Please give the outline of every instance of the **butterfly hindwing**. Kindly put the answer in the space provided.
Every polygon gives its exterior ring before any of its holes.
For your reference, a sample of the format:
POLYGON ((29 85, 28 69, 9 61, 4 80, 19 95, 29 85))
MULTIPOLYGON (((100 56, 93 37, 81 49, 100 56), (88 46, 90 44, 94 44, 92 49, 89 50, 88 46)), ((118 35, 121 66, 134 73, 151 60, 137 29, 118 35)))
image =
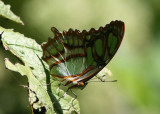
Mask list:
POLYGON ((88 32, 84 32, 85 46, 87 53, 87 57, 88 65, 100 65, 105 66, 112 58, 118 49, 121 43, 124 33, 124 23, 120 21, 112 21, 111 23, 106 25, 103 29, 103 27, 101 27, 97 30, 92 29, 88 32))

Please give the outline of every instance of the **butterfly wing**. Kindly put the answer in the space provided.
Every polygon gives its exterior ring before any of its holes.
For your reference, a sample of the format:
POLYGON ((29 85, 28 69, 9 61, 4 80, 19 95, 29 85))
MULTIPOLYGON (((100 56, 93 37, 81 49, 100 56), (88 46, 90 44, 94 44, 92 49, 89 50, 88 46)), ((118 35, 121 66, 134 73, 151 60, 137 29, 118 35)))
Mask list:
POLYGON ((101 65, 104 66, 110 61, 117 51, 121 43, 124 33, 124 23, 120 21, 112 21, 111 23, 106 25, 103 29, 103 27, 101 27, 96 31, 95 29, 91 29, 89 32, 83 31, 82 33, 84 34, 85 38, 85 45, 87 52, 88 64, 91 64, 101 66, 101 65))
POLYGON ((67 85, 72 82, 76 85, 80 82, 85 82, 87 81, 98 73, 101 69, 105 67, 112 58, 118 49, 121 43, 124 33, 124 23, 120 21, 112 21, 111 23, 106 25, 105 27, 101 27, 97 30, 96 31, 93 27, 92 29, 88 31, 84 30, 81 32, 77 30, 74 30, 70 29, 67 31, 60 32, 55 28, 50 29, 54 32, 55 35, 53 39, 49 38, 47 43, 46 44, 42 44, 43 54, 42 59, 47 62, 50 67, 50 72, 53 77, 57 77, 67 81, 66 85, 67 85))
POLYGON ((83 71, 82 70, 84 66, 85 58, 84 45, 83 41, 84 41, 79 31, 77 30, 73 31, 72 29, 69 29, 69 31, 61 33, 55 28, 52 28, 52 32, 53 31, 55 35, 54 39, 49 38, 48 42, 47 43, 42 45, 43 52, 43 56, 42 59, 48 63, 50 67, 51 73, 52 74, 54 74, 54 76, 64 77, 65 76, 69 76, 77 74, 78 74, 83 71), (78 69, 80 70, 77 70, 78 69))

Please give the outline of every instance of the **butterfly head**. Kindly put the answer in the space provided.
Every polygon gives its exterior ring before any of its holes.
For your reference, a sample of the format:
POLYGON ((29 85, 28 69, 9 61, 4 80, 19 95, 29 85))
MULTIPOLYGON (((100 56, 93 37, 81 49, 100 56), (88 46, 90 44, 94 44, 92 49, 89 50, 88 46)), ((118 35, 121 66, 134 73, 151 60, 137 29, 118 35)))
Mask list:
POLYGON ((82 90, 85 88, 88 83, 89 82, 78 82, 74 83, 75 82, 72 83, 73 85, 69 87, 70 89, 75 88, 75 89, 78 88, 82 90))

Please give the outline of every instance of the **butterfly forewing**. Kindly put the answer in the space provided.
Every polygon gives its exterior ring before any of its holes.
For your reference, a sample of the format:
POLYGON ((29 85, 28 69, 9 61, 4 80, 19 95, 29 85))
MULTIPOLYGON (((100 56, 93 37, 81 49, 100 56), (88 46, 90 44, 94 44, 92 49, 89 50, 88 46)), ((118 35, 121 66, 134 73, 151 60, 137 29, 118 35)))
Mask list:
POLYGON ((66 85, 73 82, 73 86, 78 86, 79 82, 84 83, 97 74, 100 70, 106 66, 106 65, 112 58, 118 49, 121 43, 124 33, 124 23, 120 21, 113 21, 109 24, 108 24, 104 27, 100 27, 98 30, 92 29, 88 31, 84 30, 81 32, 77 30, 74 30, 70 29, 67 31, 60 32, 55 28, 53 26, 52 30, 54 34, 55 35, 53 39, 49 38, 48 42, 46 44, 42 44, 43 54, 42 59, 47 62, 50 67, 50 73, 53 77, 57 77, 62 79, 62 81, 67 81, 66 85))

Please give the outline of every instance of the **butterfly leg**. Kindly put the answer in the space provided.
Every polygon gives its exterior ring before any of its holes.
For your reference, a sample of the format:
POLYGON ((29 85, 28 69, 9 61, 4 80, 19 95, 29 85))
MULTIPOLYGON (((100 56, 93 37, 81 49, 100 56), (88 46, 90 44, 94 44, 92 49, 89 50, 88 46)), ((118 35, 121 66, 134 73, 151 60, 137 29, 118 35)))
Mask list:
MULTIPOLYGON (((73 103, 74 101, 77 97, 77 95, 72 89, 68 88, 67 91, 63 94, 64 95, 60 97, 55 101, 53 102, 53 106, 56 102, 60 101, 60 99, 64 97, 68 92, 70 90, 73 95, 75 96, 72 101, 72 106, 73 106, 75 105, 73 103)), ((73 107, 73 108, 74 108, 75 107, 73 107)))
MULTIPOLYGON (((73 104, 73 103, 76 98, 77 98, 77 94, 73 91, 72 90, 71 88, 70 90, 75 97, 74 98, 72 101, 72 106, 75 106, 73 104)), ((73 107, 73 108, 74 108, 74 107, 73 107)))
POLYGON ((62 98, 68 93, 69 89, 69 87, 66 92, 60 97, 55 101, 54 100, 53 105, 57 102, 59 102, 61 98, 62 98))

